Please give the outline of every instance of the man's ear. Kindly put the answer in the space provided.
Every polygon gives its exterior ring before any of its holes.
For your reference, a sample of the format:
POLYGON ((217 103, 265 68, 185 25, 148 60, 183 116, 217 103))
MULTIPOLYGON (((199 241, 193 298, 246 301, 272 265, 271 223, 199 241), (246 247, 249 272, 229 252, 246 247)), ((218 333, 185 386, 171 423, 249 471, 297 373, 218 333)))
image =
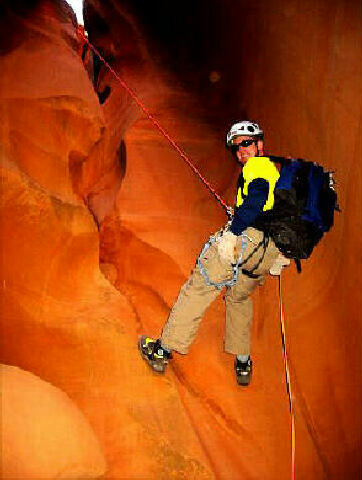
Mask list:
POLYGON ((257 144, 259 155, 259 156, 263 156, 264 154, 264 142, 261 138, 260 140, 258 140, 257 144))

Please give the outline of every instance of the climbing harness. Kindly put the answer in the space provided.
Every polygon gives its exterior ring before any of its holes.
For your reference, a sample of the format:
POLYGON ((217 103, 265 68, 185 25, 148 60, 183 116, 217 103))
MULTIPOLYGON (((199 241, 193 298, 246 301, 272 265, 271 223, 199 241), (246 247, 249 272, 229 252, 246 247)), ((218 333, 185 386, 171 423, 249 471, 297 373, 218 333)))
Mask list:
MULTIPOLYGON (((139 99, 136 94, 116 72, 95 47, 91 44, 86 35, 82 30, 78 30, 78 34, 84 42, 109 70, 128 93, 147 117, 167 140, 204 184, 215 197, 225 210, 229 218, 233 216, 233 211, 232 207, 228 206, 218 193, 214 190, 210 183, 204 178, 182 149, 171 137, 139 99)), ((264 246, 264 251, 262 256, 255 267, 250 271, 242 269, 242 273, 252 277, 250 278, 259 277, 251 273, 258 268, 264 257, 269 240, 269 236, 264 236, 263 240, 258 244, 247 258, 242 259, 246 246, 246 241, 247 235, 242 233, 242 249, 235 265, 233 265, 233 277, 223 282, 212 282, 208 276, 201 259, 206 253, 213 243, 217 241, 218 236, 211 236, 209 240, 205 245, 199 257, 198 262, 201 272, 205 280, 208 284, 220 289, 224 286, 231 286, 235 285, 238 279, 239 271, 240 267, 248 261, 261 246, 264 246)), ((289 368, 286 347, 284 322, 281 295, 281 276, 279 276, 279 305, 281 325, 282 343, 286 375, 287 390, 289 398, 289 402, 291 418, 292 458, 291 472, 292 474, 292 480, 295 480, 295 428, 294 413, 289 368)))
POLYGON ((197 263, 199 267, 201 273, 204 279, 206 284, 210 286, 214 286, 218 289, 222 289, 224 287, 232 287, 237 283, 239 274, 239 268, 243 262, 242 260, 244 252, 246 248, 246 238, 248 238, 246 234, 242 233, 242 247, 241 252, 235 264, 232 265, 233 274, 231 278, 220 282, 213 282, 210 278, 203 264, 201 259, 203 259, 207 251, 208 251, 212 244, 218 241, 218 239, 222 237, 222 232, 220 235, 210 236, 209 240, 205 244, 198 258, 197 263))
POLYGON ((285 330, 283 309, 282 302, 282 292, 281 275, 279 275, 279 309, 281 329, 282 347, 285 367, 286 381, 287 391, 289 399, 289 405, 291 420, 291 474, 292 480, 295 480, 295 452, 296 448, 295 429, 295 420, 293 400, 292 390, 291 385, 289 365, 287 352, 286 347, 286 337, 285 330))
POLYGON ((222 198, 194 165, 181 147, 176 142, 158 121, 149 111, 141 101, 136 94, 118 74, 112 67, 103 57, 100 53, 90 42, 83 31, 79 29, 78 34, 80 38, 86 43, 93 52, 109 70, 128 93, 147 117, 167 140, 183 159, 214 196, 225 210, 229 218, 232 216, 233 211, 232 207, 228 206, 222 198))
MULTIPOLYGON (((197 260, 200 271, 207 285, 214 286, 218 289, 222 289, 224 287, 232 287, 237 283, 240 271, 245 275, 253 279, 258 279, 260 275, 257 275, 253 273, 259 266, 265 257, 266 249, 269 243, 270 238, 264 235, 263 238, 256 246, 248 256, 244 260, 243 257, 247 243, 247 239, 252 242, 254 241, 244 232, 241 234, 242 242, 242 247, 238 258, 235 264, 231 264, 232 266, 233 274, 231 278, 220 282, 213 282, 210 278, 202 261, 212 244, 217 242, 222 236, 223 232, 211 236, 204 246, 197 260), (254 267, 250 270, 248 270, 241 268, 245 263, 253 257, 253 256, 263 245, 263 252, 260 258, 254 267)), ((229 226, 230 222, 226 225, 229 226)))

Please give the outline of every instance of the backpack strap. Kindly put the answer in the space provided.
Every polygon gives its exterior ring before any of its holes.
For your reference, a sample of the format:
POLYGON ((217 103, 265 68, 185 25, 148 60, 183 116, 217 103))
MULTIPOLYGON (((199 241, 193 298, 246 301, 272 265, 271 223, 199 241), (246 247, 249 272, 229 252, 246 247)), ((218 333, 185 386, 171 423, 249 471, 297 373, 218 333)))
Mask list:
POLYGON ((302 271, 301 267, 301 263, 300 259, 294 259, 296 266, 298 274, 299 273, 303 272, 302 271))
POLYGON ((264 234, 263 238, 256 246, 246 259, 244 259, 240 266, 244 265, 249 259, 251 259, 254 254, 263 246, 263 251, 262 255, 254 267, 250 270, 242 269, 242 273, 250 278, 256 279, 260 277, 261 276, 253 273, 260 265, 264 259, 267 247, 269 243, 270 239, 270 237, 264 234))

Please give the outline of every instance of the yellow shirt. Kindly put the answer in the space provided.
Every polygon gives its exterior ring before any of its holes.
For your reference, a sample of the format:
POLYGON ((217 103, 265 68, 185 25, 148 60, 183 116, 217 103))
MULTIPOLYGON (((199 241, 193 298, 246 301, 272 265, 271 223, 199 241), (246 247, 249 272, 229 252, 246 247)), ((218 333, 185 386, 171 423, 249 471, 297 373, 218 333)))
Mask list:
POLYGON ((261 178, 267 181, 269 186, 269 191, 267 200, 263 208, 263 212, 272 209, 274 204, 274 189, 280 175, 274 163, 267 157, 250 157, 242 170, 244 181, 243 189, 239 188, 237 193, 236 206, 238 207, 242 205, 244 199, 248 194, 248 189, 249 185, 253 180, 261 178))

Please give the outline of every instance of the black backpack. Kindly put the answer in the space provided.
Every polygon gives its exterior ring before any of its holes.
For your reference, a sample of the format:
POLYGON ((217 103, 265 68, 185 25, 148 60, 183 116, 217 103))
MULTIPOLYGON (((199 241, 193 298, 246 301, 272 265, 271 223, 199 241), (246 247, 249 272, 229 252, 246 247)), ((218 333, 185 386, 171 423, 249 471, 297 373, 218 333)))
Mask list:
POLYGON ((299 272, 301 271, 300 260, 309 258, 313 250, 325 233, 329 231, 333 224, 335 210, 339 210, 332 172, 326 171, 318 164, 300 159, 289 159, 271 156, 270 160, 281 165, 280 177, 275 187, 274 194, 275 198, 273 209, 262 214, 255 226, 271 237, 278 248, 285 257, 295 260, 299 272))

